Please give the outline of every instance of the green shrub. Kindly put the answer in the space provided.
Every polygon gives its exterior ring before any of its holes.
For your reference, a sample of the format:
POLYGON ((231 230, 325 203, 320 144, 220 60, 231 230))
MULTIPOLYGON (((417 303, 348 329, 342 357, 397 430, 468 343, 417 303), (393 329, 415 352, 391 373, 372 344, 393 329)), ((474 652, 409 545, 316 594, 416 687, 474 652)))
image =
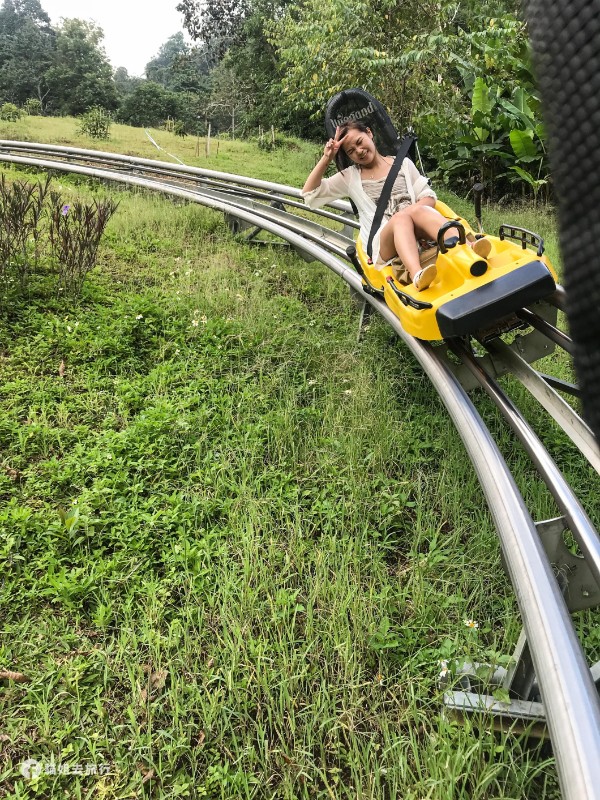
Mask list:
POLYGON ((23 110, 26 115, 33 116, 42 116, 42 104, 40 100, 36 98, 30 98, 24 103, 23 110))
POLYGON ((0 108, 0 119, 4 121, 18 121, 22 115, 22 111, 13 103, 8 102, 3 104, 0 108))
POLYGON ((173 127, 173 132, 178 136, 183 138, 187 136, 186 126, 184 121, 180 120, 175 120, 173 127))
POLYGON ((86 135, 94 139, 100 139, 104 140, 109 138, 112 119, 110 112, 98 106, 93 108, 82 116, 80 119, 79 133, 86 135))
POLYGON ((271 151, 279 149, 283 149, 293 151, 299 150, 299 146, 295 140, 278 132, 267 132, 258 136, 258 148, 265 151, 271 151))

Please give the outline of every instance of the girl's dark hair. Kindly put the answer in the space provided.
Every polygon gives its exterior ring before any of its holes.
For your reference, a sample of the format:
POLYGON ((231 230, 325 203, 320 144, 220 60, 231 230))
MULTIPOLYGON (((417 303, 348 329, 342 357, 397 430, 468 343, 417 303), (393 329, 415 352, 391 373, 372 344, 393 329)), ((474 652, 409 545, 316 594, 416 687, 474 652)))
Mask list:
MULTIPOLYGON (((340 136, 344 136, 351 130, 357 130, 365 133, 369 133, 370 129, 363 121, 352 121, 344 122, 340 127, 340 136)), ((354 164, 341 146, 335 157, 336 166, 339 172, 340 171, 354 164)))

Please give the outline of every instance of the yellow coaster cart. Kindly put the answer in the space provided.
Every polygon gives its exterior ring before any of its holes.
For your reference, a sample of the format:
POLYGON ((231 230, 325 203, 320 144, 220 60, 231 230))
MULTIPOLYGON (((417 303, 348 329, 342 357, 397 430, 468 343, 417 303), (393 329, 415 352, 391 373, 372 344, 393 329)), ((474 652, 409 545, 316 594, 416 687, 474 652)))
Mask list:
MULTIPOLYGON (((436 264, 437 276, 429 288, 418 293, 412 284, 406 285, 398 280, 398 268, 393 265, 378 269, 371 263, 360 239, 348 249, 348 255, 362 278, 364 291, 380 296, 397 316, 408 333, 420 339, 439 340, 501 330, 522 325, 515 315, 516 311, 553 293, 556 288, 556 273, 544 253, 543 240, 537 234, 516 226, 502 225, 498 236, 486 236, 492 247, 487 259, 480 258, 467 243, 479 237, 466 220, 459 217, 443 202, 437 201, 436 208, 448 221, 438 232, 437 249, 432 262, 436 264), (457 235, 444 243, 444 234, 448 228, 456 229, 457 235)), ((383 106, 369 94, 360 89, 351 89, 337 94, 327 105, 326 126, 329 136, 335 135, 335 128, 347 119, 362 119, 373 131, 378 148, 384 154, 395 155, 399 150, 400 140, 383 106)))

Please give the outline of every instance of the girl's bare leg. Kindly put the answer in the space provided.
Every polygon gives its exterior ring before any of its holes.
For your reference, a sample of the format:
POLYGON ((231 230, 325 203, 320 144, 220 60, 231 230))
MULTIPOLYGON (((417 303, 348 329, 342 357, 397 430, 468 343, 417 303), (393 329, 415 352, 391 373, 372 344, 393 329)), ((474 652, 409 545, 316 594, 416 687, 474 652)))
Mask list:
POLYGON ((397 256, 401 259, 411 278, 420 270, 419 252, 415 232, 414 223, 409 215, 397 212, 388 222, 382 230, 380 238, 380 258, 385 261, 397 256))
MULTIPOLYGON (((380 258, 385 261, 389 260, 397 255, 402 261, 412 279, 421 268, 417 240, 422 238, 436 240, 440 227, 445 224, 448 220, 432 207, 418 204, 409 206, 394 214, 382 230, 380 240, 380 258)), ((449 229, 445 234, 444 239, 457 235, 453 229, 449 229)))

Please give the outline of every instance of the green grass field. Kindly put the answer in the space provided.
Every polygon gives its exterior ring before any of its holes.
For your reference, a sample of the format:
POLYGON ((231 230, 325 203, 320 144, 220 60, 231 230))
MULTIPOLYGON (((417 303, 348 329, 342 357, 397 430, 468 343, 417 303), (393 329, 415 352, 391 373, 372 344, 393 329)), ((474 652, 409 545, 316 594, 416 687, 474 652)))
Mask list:
MULTIPOLYGON (((343 284, 319 264, 307 264, 281 248, 257 249, 233 240, 219 214, 147 194, 97 187, 84 179, 55 178, 67 197, 113 194, 121 200, 78 304, 48 297, 37 283, 25 296, 4 289, 0 303, 0 597, 2 620, 0 670, 18 672, 27 680, 0 679, 0 796, 20 798, 321 798, 431 800, 558 798, 555 770, 548 752, 515 735, 496 734, 487 720, 476 729, 443 715, 438 677, 441 660, 488 660, 511 653, 520 629, 515 600, 501 568, 496 534, 459 437, 418 366, 382 322, 374 319, 359 346, 356 342, 357 313, 343 284), (35 758, 43 772, 31 781, 21 776, 20 764, 35 758)), ((315 145, 273 155, 261 153, 254 143, 223 141, 211 159, 193 156, 195 142, 153 131, 159 144, 187 162, 299 185, 314 162, 315 145)), ((493 409, 480 397, 483 413, 514 467, 518 483, 541 519, 557 511, 493 409)), ((565 439, 533 407, 530 412, 584 501, 598 495, 598 478, 582 465, 565 439)), ((75 120, 27 119, 19 124, 0 124, 0 137, 92 145, 74 134, 75 120)), ((157 157, 141 130, 115 126, 114 137, 100 148, 157 157)), ((579 622, 596 654, 600 640, 590 614, 579 622)), ((526 227, 545 225, 555 248, 551 222, 538 212, 526 227)))

